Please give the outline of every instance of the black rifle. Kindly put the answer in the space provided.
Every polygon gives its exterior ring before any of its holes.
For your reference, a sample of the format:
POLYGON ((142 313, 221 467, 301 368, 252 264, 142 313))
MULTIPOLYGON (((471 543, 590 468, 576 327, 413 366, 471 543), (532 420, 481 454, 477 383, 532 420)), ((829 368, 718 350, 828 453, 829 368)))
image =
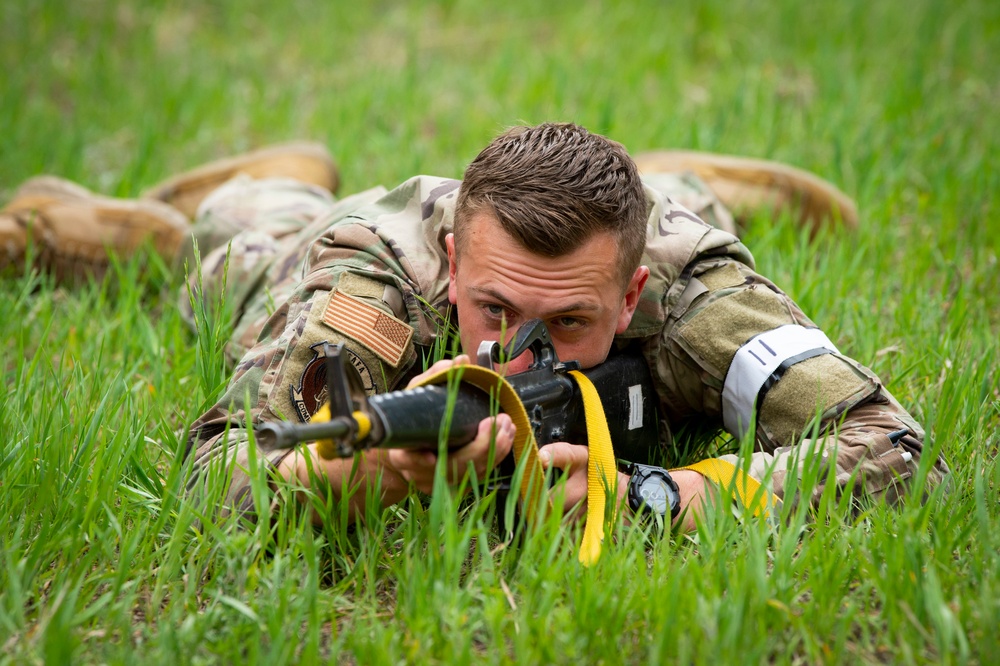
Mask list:
MULTIPOLYGON (((464 383, 452 388, 454 400, 450 400, 448 385, 427 386, 366 397, 358 374, 339 346, 326 350, 330 421, 319 423, 268 422, 256 427, 256 440, 264 449, 289 448, 306 441, 333 440, 341 458, 369 448, 435 448, 440 436, 445 436, 449 450, 460 447, 474 439, 480 422, 497 411, 487 392, 464 383), (360 436, 355 411, 366 415, 372 426, 366 436, 360 436), (450 427, 445 435, 441 432, 451 402, 450 427)), ((497 342, 483 342, 476 361, 488 367, 530 351, 534 360, 526 371, 506 377, 526 408, 538 446, 560 441, 576 444, 588 443, 583 404, 577 383, 566 374, 581 367, 577 361, 560 362, 544 322, 536 319, 525 323, 505 350, 497 342)), ((658 418, 657 401, 647 363, 638 353, 613 353, 604 363, 584 371, 600 395, 616 455, 628 461, 647 462, 658 441, 658 418)))

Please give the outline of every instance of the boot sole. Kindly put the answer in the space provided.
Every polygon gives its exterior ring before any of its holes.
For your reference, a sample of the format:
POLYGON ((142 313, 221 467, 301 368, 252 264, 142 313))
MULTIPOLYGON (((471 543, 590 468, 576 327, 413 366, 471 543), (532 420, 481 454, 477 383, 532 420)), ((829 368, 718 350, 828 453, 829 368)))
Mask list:
POLYGON ((762 209, 769 209, 775 213, 790 211, 795 214, 800 225, 814 232, 826 224, 839 224, 852 229, 858 226, 857 206, 853 200, 832 184, 807 171, 772 161, 691 151, 651 151, 633 156, 640 171, 648 173, 692 171, 713 189, 721 201, 741 219, 762 209))
POLYGON ((126 200, 100 196, 74 183, 53 176, 39 176, 28 181, 16 192, 14 200, 3 210, 5 217, 14 217, 20 225, 32 225, 42 248, 40 259, 45 267, 54 271, 58 277, 74 277, 85 273, 100 274, 109 262, 109 250, 124 258, 148 241, 159 254, 170 261, 175 256, 181 243, 190 230, 190 225, 180 212, 163 203, 149 200, 126 200))

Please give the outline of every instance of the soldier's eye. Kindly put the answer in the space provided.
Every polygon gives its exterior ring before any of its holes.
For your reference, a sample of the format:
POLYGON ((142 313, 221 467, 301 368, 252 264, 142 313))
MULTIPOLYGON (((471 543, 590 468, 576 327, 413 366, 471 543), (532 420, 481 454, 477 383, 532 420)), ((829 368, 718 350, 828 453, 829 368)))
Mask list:
POLYGON ((559 317, 554 320, 554 323, 561 328, 569 330, 579 329, 585 325, 585 321, 581 318, 565 316, 567 317, 559 317))

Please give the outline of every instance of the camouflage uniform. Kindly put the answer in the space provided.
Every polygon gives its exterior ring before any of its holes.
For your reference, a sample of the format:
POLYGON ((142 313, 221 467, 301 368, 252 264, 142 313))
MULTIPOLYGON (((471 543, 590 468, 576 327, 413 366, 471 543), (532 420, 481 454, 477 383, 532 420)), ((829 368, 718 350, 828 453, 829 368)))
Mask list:
MULTIPOLYGON (((236 367, 229 387, 218 403, 192 426, 190 443, 195 457, 195 480, 208 465, 222 457, 236 464, 226 506, 252 510, 246 473, 248 454, 247 420, 307 419, 326 399, 322 344, 343 342, 371 393, 397 389, 423 367, 419 360, 434 342, 447 309, 448 263, 444 238, 451 231, 459 181, 418 176, 389 191, 379 187, 336 202, 328 192, 293 181, 236 179, 216 191, 201 205, 193 232, 205 257, 203 272, 207 299, 219 288, 231 238, 227 299, 235 308, 236 326, 225 351, 236 367), (357 313, 371 323, 361 331, 351 318, 357 313)), ((732 217, 707 187, 692 174, 645 176, 650 212, 645 263, 652 271, 630 326, 616 344, 637 344, 650 365, 661 404, 663 443, 670 460, 670 432, 690 422, 715 433, 722 427, 740 437, 755 423, 757 447, 748 471, 779 497, 803 464, 834 465, 838 487, 856 478, 855 491, 895 499, 918 467, 925 433, 866 367, 840 354, 790 298, 754 270, 753 257, 732 233, 732 217), (799 441, 818 415, 827 428, 813 440, 799 441), (745 379, 769 373, 760 389, 745 379), (906 430, 895 444, 887 434, 906 430)), ((948 474, 944 461, 936 460, 928 476, 932 486, 948 474)), ((276 466, 288 451, 268 454, 269 464, 276 466)), ((186 295, 180 304, 191 318, 186 295)))

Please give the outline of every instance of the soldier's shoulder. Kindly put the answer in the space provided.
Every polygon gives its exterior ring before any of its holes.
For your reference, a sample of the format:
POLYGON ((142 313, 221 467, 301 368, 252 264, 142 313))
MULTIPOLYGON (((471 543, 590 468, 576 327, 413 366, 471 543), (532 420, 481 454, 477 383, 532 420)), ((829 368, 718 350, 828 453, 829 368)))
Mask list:
POLYGON ((403 217, 410 220, 429 221, 440 216, 443 210, 454 208, 460 184, 459 180, 427 175, 417 175, 389 190, 383 190, 380 196, 373 198, 346 214, 340 219, 357 221, 362 220, 377 224, 403 217))

